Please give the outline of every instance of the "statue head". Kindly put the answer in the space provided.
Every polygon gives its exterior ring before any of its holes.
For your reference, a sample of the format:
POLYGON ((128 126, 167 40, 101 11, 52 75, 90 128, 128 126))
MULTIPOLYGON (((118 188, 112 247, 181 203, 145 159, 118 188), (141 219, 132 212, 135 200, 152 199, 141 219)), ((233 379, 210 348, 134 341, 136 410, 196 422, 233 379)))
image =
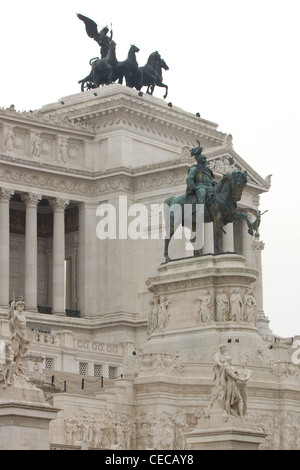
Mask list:
POLYGON ((21 295, 18 299, 18 301, 16 303, 16 309, 20 311, 24 311, 25 307, 25 303, 22 296, 21 295))
POLYGON ((201 154, 203 150, 203 146, 202 148, 199 140, 197 140, 198 144, 198 147, 197 147, 190 149, 190 154, 196 158, 195 156, 201 154))
POLYGON ((221 343, 218 348, 221 353, 225 352, 227 348, 226 348, 225 344, 221 343))
POLYGON ((200 163, 205 164, 206 162, 206 157, 203 153, 202 155, 203 147, 202 148, 199 140, 197 140, 198 144, 198 147, 192 148, 190 151, 191 156, 192 156, 196 159, 197 163, 200 163))
POLYGON ((195 155, 195 160, 196 158, 197 163, 204 164, 206 164, 206 156, 203 154, 197 154, 199 155, 195 155))

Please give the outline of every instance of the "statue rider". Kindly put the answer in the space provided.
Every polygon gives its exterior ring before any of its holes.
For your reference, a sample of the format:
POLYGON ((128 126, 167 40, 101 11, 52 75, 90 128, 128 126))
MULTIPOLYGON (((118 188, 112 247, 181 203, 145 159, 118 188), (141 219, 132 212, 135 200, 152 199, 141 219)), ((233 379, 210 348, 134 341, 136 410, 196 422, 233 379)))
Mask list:
POLYGON ((187 185, 186 192, 187 198, 188 200, 190 195, 195 194, 197 199, 197 204, 205 204, 206 200, 206 196, 212 196, 214 193, 214 187, 217 183, 215 179, 213 173, 206 163, 206 156, 202 153, 203 149, 201 146, 199 141, 197 139, 198 147, 192 148, 190 151, 191 156, 195 156, 194 157, 197 162, 197 165, 193 165, 189 170, 188 175, 186 181, 187 185))

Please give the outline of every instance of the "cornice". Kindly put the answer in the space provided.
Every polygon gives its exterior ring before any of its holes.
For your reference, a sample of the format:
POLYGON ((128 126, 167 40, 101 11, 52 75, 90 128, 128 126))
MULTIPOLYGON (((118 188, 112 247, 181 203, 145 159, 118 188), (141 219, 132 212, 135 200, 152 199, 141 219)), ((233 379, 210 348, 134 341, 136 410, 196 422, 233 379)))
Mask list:
POLYGON ((13 110, 9 108, 0 108, 0 122, 12 125, 28 126, 30 129, 34 126, 40 130, 57 132, 58 131, 81 135, 87 138, 94 136, 94 131, 83 123, 70 121, 67 117, 53 115, 53 116, 44 115, 38 111, 34 111, 30 112, 13 110))
POLYGON ((192 141, 194 145, 196 137, 205 140, 207 145, 217 145, 223 142, 226 135, 217 130, 218 125, 176 107, 170 107, 165 101, 146 94, 139 96, 138 91, 117 84, 99 88, 94 91, 85 92, 81 95, 74 95, 61 99, 58 103, 43 107, 40 112, 49 116, 67 118, 74 123, 80 122, 94 130, 96 134, 104 132, 109 128, 125 128, 152 134, 172 140, 181 141, 184 145, 192 141))

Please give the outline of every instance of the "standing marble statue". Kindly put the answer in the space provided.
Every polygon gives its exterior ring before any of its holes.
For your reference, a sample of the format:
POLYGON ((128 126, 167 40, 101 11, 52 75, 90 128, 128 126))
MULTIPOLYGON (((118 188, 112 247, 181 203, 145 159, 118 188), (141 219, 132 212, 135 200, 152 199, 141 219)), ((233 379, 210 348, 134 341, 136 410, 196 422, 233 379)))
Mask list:
POLYGON ((205 416, 210 417, 210 412, 214 405, 218 405, 223 411, 223 417, 224 421, 227 421, 230 415, 241 417, 245 416, 247 408, 247 383, 250 377, 250 371, 248 370, 245 362, 242 363, 241 369, 237 370, 232 364, 232 358, 227 353, 226 345, 221 344, 219 347, 219 351, 215 354, 213 367, 214 377, 214 386, 212 390, 209 406, 205 416))
POLYGON ((256 322, 256 310, 257 308, 255 298, 251 289, 249 288, 248 288, 244 296, 244 321, 255 324, 256 322))
POLYGON ((200 303, 198 315, 198 320, 204 323, 210 323, 212 320, 212 315, 211 311, 212 307, 212 302, 211 297, 208 290, 205 290, 202 295, 200 295, 197 299, 200 303))
POLYGON ((243 304, 241 296, 238 288, 234 288, 232 293, 230 297, 230 320, 239 322, 242 321, 243 317, 243 304))
POLYGON ((12 384, 12 377, 15 370, 14 353, 12 347, 11 342, 6 342, 2 341, 0 347, 0 382, 4 381, 3 388, 6 388, 7 386, 12 384))
POLYGON ((216 303, 216 320, 220 322, 222 322, 226 321, 229 310, 229 300, 227 294, 222 290, 224 289, 219 289, 217 290, 216 303))
POLYGON ((158 327, 158 323, 159 303, 159 299, 157 296, 149 300, 149 304, 151 307, 151 309, 149 321, 149 329, 150 333, 154 332, 158 327))
POLYGON ((170 314, 169 309, 172 302, 167 299, 166 296, 161 296, 158 308, 158 320, 157 325, 159 330, 165 328, 167 325, 169 320, 170 314))
POLYGON ((28 330, 26 327, 26 319, 24 314, 25 304, 23 300, 23 297, 19 297, 17 302, 13 301, 11 304, 8 315, 9 323, 10 330, 12 335, 11 338, 11 342, 13 353, 13 360, 15 364, 14 374, 25 378, 23 367, 20 362, 23 355, 27 352, 30 341, 28 337, 28 330))

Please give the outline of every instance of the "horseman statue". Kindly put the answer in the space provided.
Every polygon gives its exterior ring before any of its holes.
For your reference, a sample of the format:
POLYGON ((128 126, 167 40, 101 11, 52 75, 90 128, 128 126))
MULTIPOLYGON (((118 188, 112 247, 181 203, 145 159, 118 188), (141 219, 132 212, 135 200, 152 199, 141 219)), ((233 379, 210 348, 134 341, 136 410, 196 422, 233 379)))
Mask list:
POLYGON ((223 252, 220 246, 220 236, 223 230, 223 226, 238 219, 244 219, 248 226, 248 231, 251 236, 253 235, 253 226, 247 214, 238 210, 237 203, 241 198, 243 190, 247 183, 247 172, 239 171, 235 170, 227 173, 217 183, 212 172, 208 167, 206 163, 206 159, 199 141, 198 146, 190 150, 190 154, 196 159, 198 165, 194 165, 189 169, 186 181, 187 185, 185 194, 170 197, 164 201, 164 213, 167 231, 166 232, 164 254, 166 263, 170 261, 168 253, 168 249, 170 241, 175 232, 180 225, 187 226, 191 231, 191 241, 194 247, 194 252, 195 256, 200 256, 199 242, 194 243, 200 228, 197 226, 199 222, 198 214, 203 208, 203 219, 204 223, 213 222, 214 251, 217 255, 223 252))

